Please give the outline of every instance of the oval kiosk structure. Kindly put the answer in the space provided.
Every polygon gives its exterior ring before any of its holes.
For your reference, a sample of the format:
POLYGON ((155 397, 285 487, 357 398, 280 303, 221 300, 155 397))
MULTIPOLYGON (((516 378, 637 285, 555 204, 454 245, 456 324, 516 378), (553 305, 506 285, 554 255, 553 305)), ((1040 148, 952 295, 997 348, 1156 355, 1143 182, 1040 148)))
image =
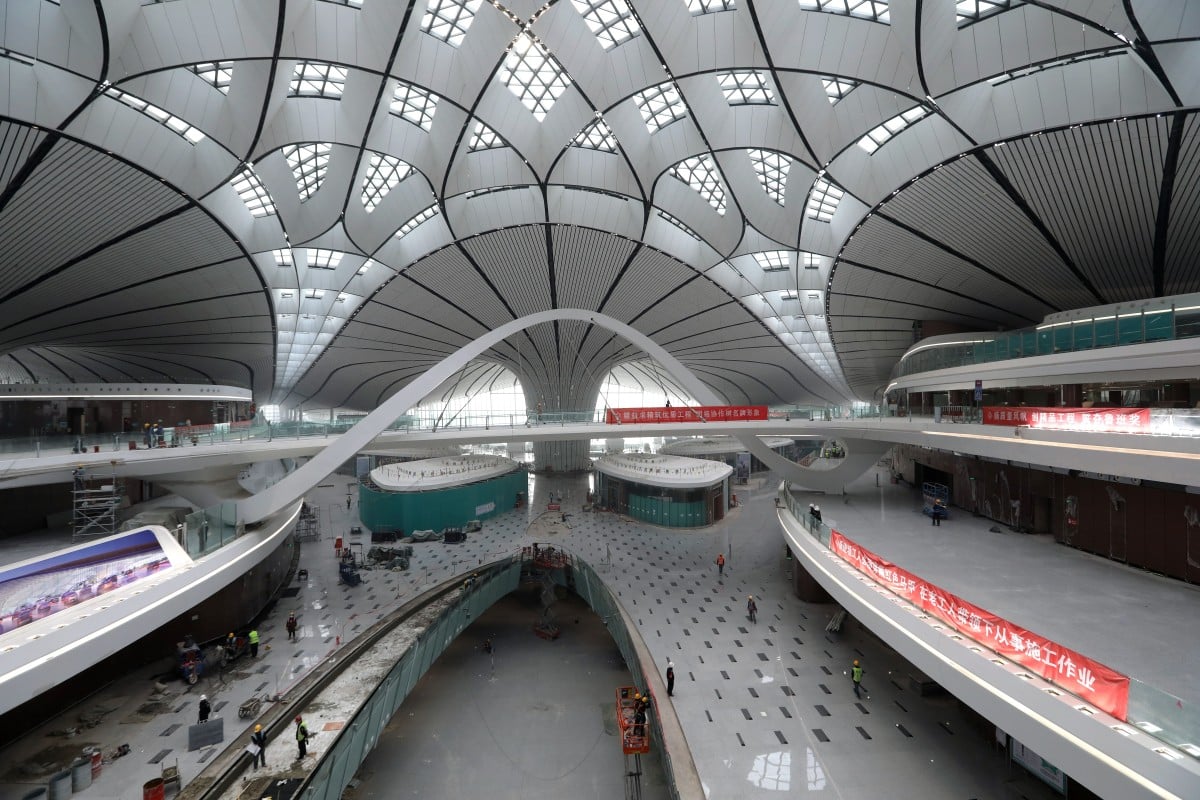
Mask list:
POLYGON ((729 481, 734 469, 725 463, 665 454, 622 453, 606 455, 596 461, 598 498, 605 507, 639 520, 668 527, 689 528, 702 527, 722 519, 730 504, 729 481))
POLYGON ((365 526, 374 532, 404 533, 416 530, 440 530, 450 527, 462 527, 472 520, 481 520, 512 508, 527 491, 527 474, 519 463, 501 456, 466 454, 460 455, 389 464, 372 469, 368 479, 360 483, 360 516, 365 526))

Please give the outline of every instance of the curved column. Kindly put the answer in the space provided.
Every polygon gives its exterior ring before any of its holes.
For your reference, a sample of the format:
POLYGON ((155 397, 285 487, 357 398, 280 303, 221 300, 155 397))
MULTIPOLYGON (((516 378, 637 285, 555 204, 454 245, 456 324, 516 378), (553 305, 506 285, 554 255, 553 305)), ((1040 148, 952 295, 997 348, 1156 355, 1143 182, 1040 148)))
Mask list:
MULTIPOLYGON (((725 405, 724 401, 670 353, 647 336, 626 323, 596 311, 566 308, 541 311, 506 323, 461 348, 406 386, 312 458, 309 462, 275 484, 239 504, 239 520, 245 523, 263 519, 297 499, 365 447, 394 421, 472 360, 513 334, 530 327, 557 320, 575 320, 597 325, 623 337, 643 350, 663 367, 691 396, 703 405, 725 405)), ((839 487, 850 480, 848 464, 834 475, 806 469, 775 454, 752 434, 740 434, 737 439, 764 462, 779 470, 784 478, 814 488, 839 487)), ((859 464, 864 472, 876 459, 865 465, 859 459, 850 463, 859 464)), ((850 442, 847 448, 849 462, 850 442)))

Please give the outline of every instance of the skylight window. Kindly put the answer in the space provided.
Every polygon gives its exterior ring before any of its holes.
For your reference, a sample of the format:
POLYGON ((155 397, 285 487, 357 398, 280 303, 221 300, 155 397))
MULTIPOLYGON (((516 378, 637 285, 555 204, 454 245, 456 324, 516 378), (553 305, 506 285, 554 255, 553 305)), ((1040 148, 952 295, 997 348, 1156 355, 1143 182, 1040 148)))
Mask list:
POLYGON ((422 21, 421 30, 455 47, 461 44, 483 0, 428 0, 428 6, 422 21))
POLYGON ((348 72, 347 68, 324 62, 302 61, 296 64, 290 86, 289 96, 321 97, 337 99, 342 96, 348 72))
POLYGON ((918 105, 888 120, 870 131, 857 142, 858 146, 869 154, 873 153, 886 142, 912 124, 930 114, 930 109, 922 105, 918 105))
POLYGON ((611 129, 603 119, 597 119, 582 130, 572 141, 572 146, 612 153, 617 152, 617 142, 611 129))
POLYGON ((648 129, 651 134, 687 115, 687 109, 673 81, 666 81, 634 95, 634 100, 648 129))
POLYGON ((820 257, 816 254, 803 251, 799 253, 801 266, 805 269, 818 269, 820 265, 820 257))
POLYGON ((670 174, 682 181, 698 192, 719 215, 724 215, 726 208, 725 194, 721 186, 718 172, 709 155, 691 157, 680 162, 670 169, 670 174))
POLYGON ((673 226, 677 228, 696 241, 701 241, 701 237, 692 229, 680 220, 665 211, 659 210, 658 213, 660 217, 673 226))
POLYGON ((689 12, 693 15, 699 15, 723 11, 734 10, 736 6, 735 0, 686 0, 689 12))
POLYGON ((357 273, 359 275, 363 275, 367 274, 370 270, 371 266, 376 263, 373 259, 367 259, 358 270, 357 273))
POLYGON ((731 106, 752 104, 765 105, 773 105, 775 101, 771 89, 764 73, 756 70, 744 70, 717 73, 718 80, 726 100, 731 106))
POLYGON ((105 94, 163 125, 185 139, 193 145, 206 138, 204 133, 180 118, 135 96, 110 86, 105 89, 105 94))
POLYGON ((399 228, 395 235, 396 238, 402 238, 426 221, 439 213, 439 209, 436 203, 434 203, 411 218, 399 228))
POLYGON ((231 181, 231 186, 245 204, 253 217, 264 217, 276 214, 276 209, 270 196, 251 165, 247 165, 245 169, 231 181))
POLYGON ((543 120, 555 102, 566 90, 570 83, 570 78, 540 42, 527 32, 522 32, 511 45, 501 66, 497 71, 497 77, 534 115, 539 122, 543 120))
POLYGON ((830 222, 844 193, 843 191, 824 177, 818 177, 813 186, 806 208, 808 218, 824 222, 830 222))
POLYGON ((413 167, 398 158, 374 152, 370 158, 368 169, 364 177, 362 203, 367 213, 372 213, 388 192, 413 172, 413 167))
POLYGON ((574 6, 583 18, 591 31, 595 34, 604 50, 608 50, 636 36, 640 29, 637 19, 625 0, 572 0, 574 6))
POLYGON ((788 173, 792 164, 792 159, 779 152, 759 149, 747 149, 750 158, 756 175, 760 183, 769 197, 781 206, 785 205, 785 188, 788 173))
POLYGON ((194 65, 190 68, 196 75, 224 94, 228 95, 232 78, 233 61, 229 61, 200 63, 194 65))
POLYGON ((484 150, 502 148, 506 146, 504 140, 492 129, 481 122, 477 122, 471 139, 468 146, 469 152, 484 150))
POLYGON ((833 76, 822 76, 821 80, 828 98, 831 105, 834 105, 860 84, 856 81, 841 77, 833 76))
POLYGON ((883 23, 889 23, 888 0, 799 0, 799 6, 803 9, 856 17, 883 23))
POLYGON ((956 0, 956 16, 959 28, 964 27, 1006 10, 1012 7, 1012 0, 956 0))
POLYGON ((363 4, 363 0, 323 0, 326 2, 330 2, 337 5, 341 5, 357 9, 361 9, 363 4))
POLYGON ((295 178, 301 201, 305 201, 319 189, 327 171, 332 145, 318 142, 286 146, 282 152, 295 178))
POLYGON ((307 262, 310 269, 334 270, 339 265, 344 253, 340 251, 325 249, 308 249, 308 257, 307 262))
POLYGON ((394 92, 390 108, 391 113, 420 127, 427 132, 431 130, 432 122, 439 100, 438 96, 411 84, 400 82, 394 92))
POLYGON ((988 83, 993 86, 998 86, 1013 80, 1047 70, 1055 69, 1084 61, 1128 54, 1128 47, 1121 46, 1048 61, 988 78, 988 83))
POLYGON ((788 268, 788 251, 765 251, 752 254, 754 258, 763 272, 775 272, 786 271, 788 268))
POLYGON ((277 267, 290 267, 294 265, 292 251, 289 249, 276 249, 271 251, 274 260, 277 267))

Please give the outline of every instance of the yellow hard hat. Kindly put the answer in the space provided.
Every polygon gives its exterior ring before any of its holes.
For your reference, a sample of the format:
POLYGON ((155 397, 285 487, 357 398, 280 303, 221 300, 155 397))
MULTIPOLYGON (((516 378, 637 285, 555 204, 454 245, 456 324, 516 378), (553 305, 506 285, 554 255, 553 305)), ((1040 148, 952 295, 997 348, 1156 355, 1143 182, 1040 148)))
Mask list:
POLYGON ((262 728, 261 724, 259 724, 255 726, 255 732, 261 732, 262 728))
POLYGON ((859 661, 858 660, 854 660, 853 663, 854 666, 858 666, 859 665, 859 661))

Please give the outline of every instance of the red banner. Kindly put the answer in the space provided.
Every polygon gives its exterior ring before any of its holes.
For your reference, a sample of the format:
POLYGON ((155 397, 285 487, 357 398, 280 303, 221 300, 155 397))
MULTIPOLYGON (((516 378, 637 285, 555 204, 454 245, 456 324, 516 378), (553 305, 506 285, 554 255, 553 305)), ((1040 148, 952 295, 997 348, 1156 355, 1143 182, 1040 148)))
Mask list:
POLYGON ((1151 421, 1150 409, 1145 408, 983 407, 983 424, 1066 430, 1074 430, 1100 432, 1149 432, 1151 421))
POLYGON ((606 423, 611 424, 689 422, 701 421, 714 422, 743 421, 760 421, 768 419, 767 406, 693 406, 673 407, 615 408, 606 410, 606 423))
POLYGON ((1126 720, 1130 679, 1101 664, 981 609, 883 559, 837 532, 831 531, 831 549, 862 572, 904 599, 938 617, 966 636, 1087 701, 1121 721, 1126 720))

